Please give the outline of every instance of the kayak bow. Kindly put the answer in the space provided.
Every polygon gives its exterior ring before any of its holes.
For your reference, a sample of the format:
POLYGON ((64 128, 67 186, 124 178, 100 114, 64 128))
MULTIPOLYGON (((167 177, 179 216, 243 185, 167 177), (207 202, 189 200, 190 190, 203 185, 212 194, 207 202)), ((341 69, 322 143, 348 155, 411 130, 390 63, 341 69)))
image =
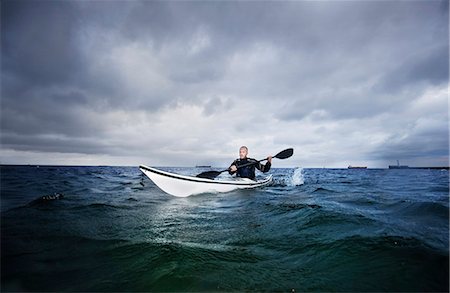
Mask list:
POLYGON ((260 181, 256 181, 246 178, 239 178, 233 181, 222 181, 188 176, 167 172, 143 165, 140 165, 140 170, 156 184, 163 191, 171 195, 179 197, 186 197, 194 194, 207 193, 216 193, 227 192, 238 189, 246 189, 260 187, 267 185, 272 181, 272 175, 260 181))

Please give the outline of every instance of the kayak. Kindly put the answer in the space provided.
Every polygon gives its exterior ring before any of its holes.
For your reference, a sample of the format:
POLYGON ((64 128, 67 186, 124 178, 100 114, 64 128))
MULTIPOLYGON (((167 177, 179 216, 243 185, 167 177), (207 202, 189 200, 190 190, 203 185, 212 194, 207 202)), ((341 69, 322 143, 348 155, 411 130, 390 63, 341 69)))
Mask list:
POLYGON ((169 194, 178 197, 186 197, 194 194, 209 193, 220 193, 227 192, 238 189, 247 189, 261 187, 269 184, 272 180, 272 175, 271 175, 260 181, 256 181, 246 178, 237 178, 236 180, 230 181, 215 180, 189 176, 172 173, 143 165, 138 168, 157 185, 160 189, 169 194))

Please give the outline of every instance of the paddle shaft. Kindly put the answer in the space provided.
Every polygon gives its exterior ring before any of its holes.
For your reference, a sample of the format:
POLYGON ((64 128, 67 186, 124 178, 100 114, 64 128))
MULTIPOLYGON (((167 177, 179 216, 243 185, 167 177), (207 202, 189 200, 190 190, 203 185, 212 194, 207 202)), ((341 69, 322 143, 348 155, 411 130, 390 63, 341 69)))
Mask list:
MULTIPOLYGON (((267 160, 267 158, 259 160, 258 161, 252 162, 237 166, 238 165, 235 165, 237 169, 249 166, 254 165, 263 161, 267 160)), ((221 173, 227 171, 229 171, 229 168, 221 171, 218 171, 221 173)))

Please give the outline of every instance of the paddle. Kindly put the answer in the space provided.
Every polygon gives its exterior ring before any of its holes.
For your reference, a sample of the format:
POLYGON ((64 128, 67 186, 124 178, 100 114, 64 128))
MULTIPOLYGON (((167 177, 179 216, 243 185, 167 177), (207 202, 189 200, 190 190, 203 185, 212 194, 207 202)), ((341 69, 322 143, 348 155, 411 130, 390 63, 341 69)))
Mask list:
MULTIPOLYGON (((209 171, 203 172, 197 175, 196 177, 209 179, 213 179, 217 177, 219 175, 224 172, 229 171, 229 169, 224 169, 226 170, 218 171, 209 171)), ((289 148, 280 152, 274 156, 273 157, 273 158, 284 159, 291 157, 293 154, 293 148, 289 148)), ((258 161, 245 164, 236 167, 239 168, 237 169, 244 167, 256 164, 263 161, 267 160, 267 158, 258 161)))

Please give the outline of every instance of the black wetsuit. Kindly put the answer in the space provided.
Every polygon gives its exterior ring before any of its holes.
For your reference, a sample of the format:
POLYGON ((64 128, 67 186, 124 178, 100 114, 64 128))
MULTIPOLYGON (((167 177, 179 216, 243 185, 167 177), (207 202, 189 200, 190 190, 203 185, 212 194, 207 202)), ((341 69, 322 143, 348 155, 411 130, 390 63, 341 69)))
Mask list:
POLYGON ((244 159, 237 159, 229 166, 235 165, 236 167, 249 163, 254 162, 255 164, 237 169, 237 171, 233 172, 229 171, 229 174, 232 175, 236 173, 238 177, 244 178, 248 178, 254 180, 255 180, 255 168, 265 173, 269 171, 271 167, 271 163, 269 162, 268 162, 264 165, 260 163, 256 160, 251 158, 246 158, 244 159))

